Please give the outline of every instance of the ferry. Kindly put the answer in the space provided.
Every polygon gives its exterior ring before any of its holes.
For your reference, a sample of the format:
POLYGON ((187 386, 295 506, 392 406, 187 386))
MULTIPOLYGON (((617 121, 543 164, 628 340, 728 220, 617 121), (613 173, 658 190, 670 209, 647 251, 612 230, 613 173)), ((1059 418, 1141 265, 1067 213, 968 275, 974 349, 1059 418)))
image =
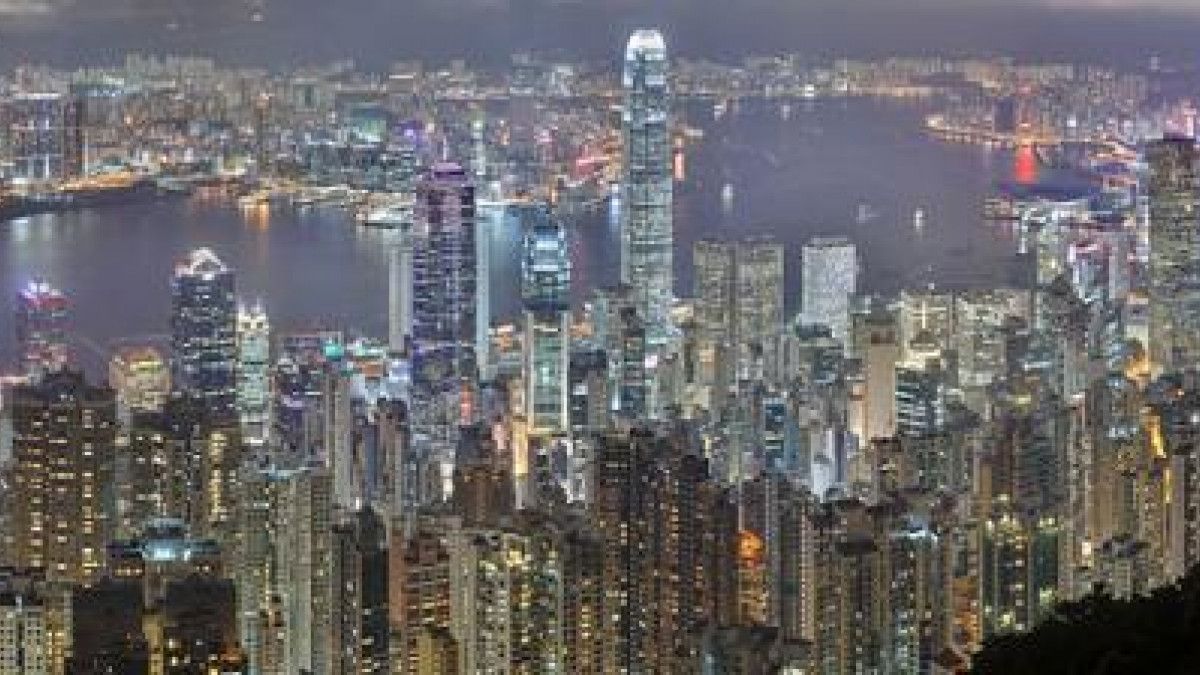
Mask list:
POLYGON ((722 188, 721 193, 721 199, 722 205, 725 210, 729 210, 732 206, 734 195, 734 189, 732 183, 725 183, 722 188))
POLYGON ((864 225, 875 219, 878 215, 870 205, 865 203, 860 203, 857 210, 856 217, 857 224, 864 225))
POLYGON ((926 212, 921 207, 915 210, 913 217, 913 226, 915 231, 919 233, 923 231, 926 220, 926 212))

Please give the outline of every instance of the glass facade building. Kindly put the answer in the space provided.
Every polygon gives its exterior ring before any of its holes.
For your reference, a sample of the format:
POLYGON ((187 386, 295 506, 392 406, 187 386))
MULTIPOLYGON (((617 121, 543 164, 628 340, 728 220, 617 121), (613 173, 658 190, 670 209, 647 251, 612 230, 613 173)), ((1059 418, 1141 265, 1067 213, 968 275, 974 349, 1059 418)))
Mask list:
POLYGON ((202 248, 193 251, 176 265, 172 286, 171 338, 172 342, 172 381, 175 389, 199 401, 214 424, 230 424, 236 420, 236 376, 238 357, 237 330, 237 307, 235 299, 235 274, 210 249, 202 248))
POLYGON ((623 81, 625 97, 623 115, 624 149, 621 244, 621 280, 635 290, 634 306, 645 323, 649 341, 653 344, 663 344, 671 330, 669 314, 673 290, 673 179, 671 159, 670 112, 667 59, 664 39, 658 31, 638 29, 629 39, 625 55, 623 81))
POLYGON ((570 264, 565 232, 560 222, 543 205, 533 205, 520 208, 520 218, 523 230, 522 295, 524 310, 524 359, 523 368, 526 404, 531 430, 536 433, 565 432, 569 426, 568 375, 570 360, 569 310, 570 264))

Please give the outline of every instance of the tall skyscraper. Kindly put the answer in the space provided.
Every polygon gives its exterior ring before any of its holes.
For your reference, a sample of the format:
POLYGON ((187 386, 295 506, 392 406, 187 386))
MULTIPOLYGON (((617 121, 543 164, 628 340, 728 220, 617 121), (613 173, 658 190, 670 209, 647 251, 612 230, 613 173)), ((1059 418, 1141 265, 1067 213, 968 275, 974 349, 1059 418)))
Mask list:
POLYGON ((67 324, 69 308, 68 300, 62 292, 40 279, 31 282, 17 293, 15 322, 17 343, 24 370, 29 374, 37 376, 49 372, 61 370, 69 361, 69 350, 67 342, 67 324))
POLYGON ((738 344, 738 376, 752 381, 773 380, 779 371, 779 345, 783 326, 784 304, 784 250, 782 245, 769 240, 751 239, 738 244, 735 295, 737 307, 734 326, 738 344))
POLYGON ((413 325, 413 252, 412 234, 409 226, 402 226, 393 235, 389 251, 389 309, 388 318, 389 324, 388 343, 391 350, 396 353, 404 351, 412 335, 413 325))
POLYGON ((569 308, 570 266, 565 232, 560 222, 542 205, 521 208, 521 219, 524 232, 524 246, 522 296, 524 309, 523 374, 528 419, 532 433, 563 433, 569 428, 568 375, 570 360, 569 308))
POLYGON ((16 548, 13 557, 18 566, 45 568, 48 580, 83 584, 95 579, 104 566, 104 552, 111 533, 113 513, 106 495, 113 482, 116 436, 116 409, 114 393, 108 388, 89 386, 80 373, 64 372, 48 375, 41 383, 14 388, 11 403, 14 437, 15 481, 13 527, 16 548))
POLYGON ((237 375, 237 402, 243 441, 254 447, 261 447, 266 444, 269 422, 270 383, 269 379, 270 361, 270 326, 268 317, 260 304, 253 307, 240 307, 237 319, 237 340, 238 352, 237 375))
POLYGON ((849 335, 849 323, 850 301, 856 291, 857 286, 858 264, 856 246, 847 239, 840 237, 817 237, 804 246, 802 262, 802 309, 804 322, 811 324, 823 324, 830 328, 834 337, 845 344, 849 335))
POLYGON ((624 151, 621 242, 621 280, 634 289, 634 305, 646 325, 649 342, 654 346, 664 343, 670 332, 670 312, 673 290, 673 181, 669 122, 670 106, 666 49, 663 36, 656 30, 636 30, 629 39, 625 55, 623 81, 625 95, 623 115, 624 151))
POLYGON ((1150 309, 1149 352, 1153 366, 1166 370, 1195 365, 1200 355, 1197 332, 1200 328, 1200 310, 1197 306, 1197 298, 1200 293, 1200 180, 1197 175, 1197 152, 1194 138, 1168 137, 1151 144, 1146 151, 1150 172, 1148 190, 1150 214, 1150 309))
POLYGON ((429 176, 418 185, 414 248, 413 295, 414 378, 421 384, 434 385, 475 378, 478 370, 477 339, 477 322, 479 283, 477 261, 475 192, 463 169, 456 164, 442 163, 433 167, 429 176))
POLYGON ((199 400, 210 422, 220 425, 231 424, 237 420, 236 399, 236 373, 238 356, 237 333, 237 313, 234 272, 209 249, 201 248, 193 251, 176 265, 172 285, 172 314, 171 327, 172 349, 172 376, 174 389, 199 400))
POLYGON ((730 243, 709 239, 703 239, 696 242, 693 248, 695 319, 702 339, 713 345, 730 346, 733 340, 732 329, 735 309, 735 266, 734 247, 730 243))

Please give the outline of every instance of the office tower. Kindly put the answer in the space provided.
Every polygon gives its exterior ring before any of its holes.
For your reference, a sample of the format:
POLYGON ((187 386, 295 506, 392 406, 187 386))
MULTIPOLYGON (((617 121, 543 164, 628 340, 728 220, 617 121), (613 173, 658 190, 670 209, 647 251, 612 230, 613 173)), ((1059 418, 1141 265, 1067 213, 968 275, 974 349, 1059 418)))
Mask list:
POLYGON ((477 299, 481 278, 477 276, 477 226, 474 190, 462 168, 454 164, 443 163, 434 166, 429 176, 418 185, 415 222, 413 297, 414 379, 424 386, 457 387, 464 380, 473 381, 478 375, 477 299))
POLYGON ((1005 374, 1004 351, 1004 323, 1010 317, 1029 317, 1030 303, 1028 292, 1014 289, 995 289, 988 291, 974 291, 958 294, 955 299, 955 333, 953 344, 958 360, 958 382, 962 387, 981 389, 990 385, 1005 374))
POLYGON ((864 326, 865 334, 863 350, 864 388, 864 427, 860 442, 864 444, 874 439, 894 436, 896 428, 896 367, 900 358, 900 348, 894 314, 885 312, 875 312, 871 316, 864 326))
POLYGON ((33 184, 76 177, 83 173, 85 155, 84 132, 81 116, 82 109, 77 100, 57 94, 25 93, 14 96, 0 108, 8 147, 13 161, 14 176, 20 184, 33 184))
POLYGON ((618 389, 618 410, 621 418, 635 422, 646 419, 649 414, 649 404, 651 384, 647 370, 648 330, 641 318, 633 307, 625 307, 620 311, 618 331, 620 348, 619 352, 618 389))
POLYGON ((67 340, 69 303, 65 295, 44 281, 34 280, 17 293, 15 323, 17 344, 22 364, 26 373, 36 376, 63 369, 69 360, 69 349, 67 340))
POLYGON ((389 280, 389 306, 388 319, 389 323, 388 344, 393 353, 405 353, 413 328, 413 292, 414 254, 411 228, 403 226, 391 234, 393 238, 389 243, 389 264, 388 268, 389 280))
POLYGON ((106 496, 112 485, 117 425, 114 393, 109 388, 89 386, 80 373, 64 372, 48 375, 41 383, 16 387, 12 393, 11 410, 14 435, 15 484, 13 530, 16 535, 14 560, 19 567, 45 567, 49 581, 85 583, 95 578, 104 569, 103 553, 111 533, 113 514, 106 496))
POLYGON ((333 622, 332 673, 390 673, 389 662, 388 585, 388 555, 384 525, 372 509, 368 508, 351 515, 346 521, 334 525, 331 576, 333 622))
POLYGON ((606 352, 600 349, 573 351, 570 356, 569 375, 570 401, 570 418, 572 437, 583 438, 591 433, 603 430, 608 424, 610 405, 608 359, 606 352))
POLYGON ((237 316, 237 402, 242 438, 252 449, 262 449, 266 444, 269 430, 270 364, 270 323, 265 312, 260 305, 253 307, 240 307, 237 316))
POLYGON ((1151 173, 1148 180, 1150 257, 1149 271, 1150 333, 1149 353, 1153 366, 1166 371, 1195 366, 1200 355, 1197 343, 1200 324, 1197 320, 1196 296, 1200 289, 1200 207, 1200 181, 1197 177, 1197 152, 1193 138, 1168 137, 1150 144, 1145 152, 1151 173))
POLYGON ((955 329, 955 297, 952 293, 935 291, 931 286, 927 290, 903 290, 900 295, 899 306, 900 335, 903 357, 907 361, 919 361, 912 348, 914 342, 932 343, 936 349, 943 351, 950 349, 955 329))
POLYGON ((947 409, 945 372, 935 365, 927 368, 904 366, 895 369, 895 420, 897 433, 902 436, 913 437, 924 437, 933 435, 943 430, 947 421, 947 409))
POLYGON ((170 394, 170 374, 167 361, 159 350, 151 346, 123 346, 117 348, 109 364, 109 385, 115 392, 120 418, 126 421, 134 414, 158 412, 162 410, 170 394))
POLYGON ((630 36, 626 49, 623 74, 624 102, 623 115, 624 149, 621 238, 621 281, 633 288, 635 309, 645 322, 649 342, 656 346, 664 344, 671 330, 669 314, 673 295, 673 196, 667 55, 663 36, 655 30, 637 30, 630 36))
POLYGON ((535 435, 562 434, 569 428, 568 373, 570 362, 569 306, 570 264, 565 231, 561 224, 544 205, 521 207, 520 216, 524 238, 524 251, 522 269, 522 297, 524 313, 523 364, 522 375, 525 385, 525 403, 531 433, 535 435))
POLYGON ((172 383, 176 390, 201 402, 209 423, 217 426, 233 425, 237 420, 236 397, 237 388, 236 375, 238 357, 237 342, 237 314, 234 273, 210 249, 202 248, 193 251, 176 265, 172 285, 171 339, 172 343, 172 383))
POLYGON ((780 375, 779 355, 784 309, 784 250, 782 245, 768 240, 752 239, 738 243, 736 251, 736 266, 734 331, 738 346, 738 377, 757 382, 764 380, 773 381, 780 375))
POLYGON ((735 278, 735 248, 732 244, 703 238, 693 246, 695 319, 701 339, 714 346, 727 347, 732 346, 736 303, 735 278))
POLYGON ((834 337, 845 344, 849 341, 850 302, 857 290, 858 263, 855 245, 845 238, 817 237, 804 246, 802 257, 802 316, 805 323, 827 325, 831 330, 834 337))

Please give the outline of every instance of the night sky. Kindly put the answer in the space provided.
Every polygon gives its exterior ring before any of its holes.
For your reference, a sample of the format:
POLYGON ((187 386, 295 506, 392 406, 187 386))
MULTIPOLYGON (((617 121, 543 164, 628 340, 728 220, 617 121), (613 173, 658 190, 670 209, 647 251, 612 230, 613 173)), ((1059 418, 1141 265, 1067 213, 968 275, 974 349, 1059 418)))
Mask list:
POLYGON ((799 51, 817 55, 946 54, 1011 54, 1026 57, 1132 61, 1157 53, 1179 64, 1200 61, 1200 0, 658 0, 94 0, 0 0, 0 67, 27 60, 65 65, 114 59, 130 50, 185 52, 218 55, 235 62, 281 66, 352 56, 368 67, 381 67, 398 58, 419 57, 433 60, 465 55, 478 64, 500 59, 517 49, 562 49, 579 56, 614 56, 631 26, 650 23, 666 28, 674 54, 726 56, 775 51, 799 51), (261 23, 249 20, 258 6, 263 7, 261 23))

